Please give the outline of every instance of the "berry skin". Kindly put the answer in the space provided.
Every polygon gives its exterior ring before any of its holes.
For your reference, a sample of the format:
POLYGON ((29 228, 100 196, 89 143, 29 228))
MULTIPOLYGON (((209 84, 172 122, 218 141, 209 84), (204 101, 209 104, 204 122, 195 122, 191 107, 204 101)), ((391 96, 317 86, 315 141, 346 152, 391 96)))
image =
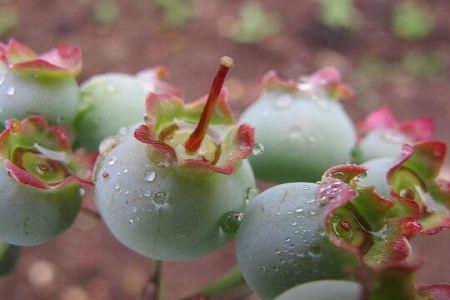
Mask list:
POLYGON ((237 235, 236 234, 238 264, 243 275, 250 287, 263 299, 272 299, 283 292, 297 285, 311 281, 326 279, 346 279, 345 269, 355 265, 356 261, 353 254, 342 250, 333 245, 325 234, 323 224, 325 209, 319 205, 316 195, 318 191, 318 185, 310 183, 289 183, 276 186, 260 194, 251 201, 244 212, 244 217, 237 235))
POLYGON ((82 151, 72 152, 67 130, 61 127, 50 127, 43 116, 31 116, 21 121, 15 120, 7 120, 7 128, 0 136, 0 156, 2 164, 0 168, 0 240, 15 245, 27 246, 45 243, 66 230, 73 222, 80 208, 81 200, 84 191, 83 187, 93 184, 88 179, 91 175, 91 171, 96 155, 87 155, 82 151))
POLYGON ((38 55, 32 50, 14 40, 10 40, 7 45, 0 44, 0 120, 3 122, 9 119, 23 119, 30 115, 37 114, 45 116, 50 123, 68 126, 73 122, 77 109, 79 97, 79 88, 75 78, 81 69, 81 49, 77 46, 73 47, 63 46, 40 55, 38 55))
POLYGON ((0 243, 0 276, 2 276, 6 275, 11 272, 14 268, 16 264, 19 257, 20 247, 12 245, 10 245, 6 243, 0 243))
POLYGON ((81 104, 74 124, 77 135, 77 144, 90 151, 96 151, 100 143, 104 138, 117 134, 119 129, 128 127, 136 124, 142 121, 145 108, 145 101, 147 93, 151 92, 156 93, 161 93, 174 92, 174 88, 161 80, 167 76, 167 70, 161 66, 155 68, 146 70, 139 73, 135 76, 121 73, 110 73, 94 76, 82 84, 80 100, 81 104))
POLYGON ((275 300, 361 300, 362 288, 358 283, 352 281, 332 280, 322 280, 320 281, 315 281, 306 283, 295 287, 287 291, 275 298, 275 300))
POLYGON ((222 216, 231 211, 240 212, 244 209, 248 196, 255 185, 253 173, 249 164, 245 159, 250 154, 254 142, 253 129, 247 125, 236 125, 226 103, 226 95, 221 89, 226 73, 230 66, 229 59, 224 59, 211 89, 209 97, 190 104, 184 104, 178 96, 173 94, 159 95, 150 93, 147 100, 147 110, 146 123, 138 127, 133 135, 127 135, 107 141, 102 148, 96 174, 96 202, 103 219, 116 238, 130 248, 153 259, 166 260, 190 259, 204 255, 223 245, 232 236, 221 229, 222 216))
POLYGON ((241 120, 254 126, 257 133, 257 139, 264 149, 263 153, 250 159, 257 178, 278 183, 299 181, 312 182, 319 180, 324 171, 330 167, 350 160, 350 153, 356 142, 356 136, 354 127, 349 117, 336 99, 348 97, 351 93, 349 88, 340 82, 339 74, 333 69, 322 69, 300 83, 280 80, 274 72, 270 72, 265 76, 263 93, 260 99, 247 109, 242 116, 241 120))
POLYGON ((377 158, 390 157, 396 157, 400 155, 404 144, 411 144, 426 141, 431 141, 434 137, 434 124, 432 120, 428 118, 421 118, 401 122, 397 122, 391 112, 387 107, 383 107, 373 112, 362 121, 358 123, 358 132, 363 136, 354 152, 356 162, 363 162, 377 158))

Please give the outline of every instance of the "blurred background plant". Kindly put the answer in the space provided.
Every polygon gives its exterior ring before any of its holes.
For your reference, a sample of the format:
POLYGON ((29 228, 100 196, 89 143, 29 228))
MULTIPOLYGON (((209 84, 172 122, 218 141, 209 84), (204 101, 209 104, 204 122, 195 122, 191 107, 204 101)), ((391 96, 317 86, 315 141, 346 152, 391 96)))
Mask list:
POLYGON ((193 5, 191 0, 152 0, 153 4, 160 9, 163 19, 165 24, 172 28, 176 29, 180 29, 184 27, 190 21, 193 16, 193 5))
POLYGON ((414 1, 407 0, 396 5, 393 12, 392 21, 392 29, 395 36, 407 40, 419 40, 428 37, 432 32, 434 30, 435 22, 433 15, 427 11, 425 7, 420 5, 414 1))
POLYGON ((342 0, 338 1, 332 0, 320 0, 320 12, 319 16, 321 21, 326 25, 335 28, 342 28, 351 30, 355 30, 360 28, 363 23, 363 19, 360 12, 355 6, 354 0, 342 0))
POLYGON ((104 26, 111 25, 115 24, 119 18, 120 16, 120 10, 115 0, 100 0, 95 3, 94 8, 94 12, 93 17, 95 21, 99 24, 104 26))
POLYGON ((281 16, 277 12, 266 11, 259 1, 245 1, 239 9, 239 18, 230 24, 227 32, 226 33, 232 40, 238 43, 249 44, 256 44, 278 33, 282 28, 281 16))

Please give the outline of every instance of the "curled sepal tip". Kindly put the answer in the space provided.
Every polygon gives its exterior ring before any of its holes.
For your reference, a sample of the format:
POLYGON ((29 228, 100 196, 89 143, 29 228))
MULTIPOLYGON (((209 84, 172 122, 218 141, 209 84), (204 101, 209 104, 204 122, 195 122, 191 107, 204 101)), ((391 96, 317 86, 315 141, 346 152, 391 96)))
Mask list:
POLYGON ((319 70, 309 76, 302 76, 299 81, 289 80, 285 80, 279 77, 276 71, 272 70, 265 74, 263 80, 263 89, 267 91, 278 90, 289 92, 298 92, 304 94, 313 98, 317 98, 321 96, 325 96, 335 100, 347 100, 352 98, 354 94, 353 90, 350 85, 343 82, 339 73, 335 68, 327 67, 319 70))
POLYGON ((176 94, 158 94, 150 93, 147 98, 145 124, 137 128, 134 135, 137 140, 152 146, 151 158, 160 166, 179 165, 208 169, 221 174, 230 175, 241 162, 251 154, 253 145, 255 144, 254 129, 246 124, 236 125, 235 120, 227 103, 227 92, 222 87, 227 73, 232 64, 232 60, 226 57, 221 59, 220 68, 212 85, 209 95, 189 104, 184 104, 183 100, 176 94))
POLYGON ((43 243, 65 230, 73 221, 80 207, 81 200, 85 192, 84 187, 93 185, 91 179, 93 165, 97 154, 87 154, 82 151, 73 152, 70 145, 71 140, 67 131, 64 127, 49 126, 45 118, 41 116, 31 116, 21 121, 17 120, 8 120, 6 129, 0 136, 0 156, 2 160, 2 167, 0 167, 0 185, 3 187, 0 192, 0 239, 11 244, 22 245, 31 245, 43 243))
POLYGON ((407 140, 411 142, 420 142, 433 140, 435 133, 435 128, 433 120, 430 118, 418 118, 401 122, 397 121, 388 107, 384 106, 370 114, 363 120, 357 123, 357 127, 361 135, 365 136, 369 133, 376 130, 389 131, 393 131, 397 132, 407 140))
POLYGON ((11 39, 7 44, 0 43, 0 58, 5 65, 12 70, 24 74, 39 77, 54 77, 59 78, 68 76, 73 77, 80 73, 82 65, 81 54, 81 50, 79 46, 70 46, 64 45, 58 48, 49 51, 42 54, 38 54, 31 49, 15 40, 11 39))
POLYGON ((326 213, 324 219, 324 224, 328 237, 336 246, 354 253, 362 265, 377 266, 405 260, 409 257, 410 249, 408 238, 420 230, 420 226, 415 219, 406 217, 391 217, 390 213, 395 206, 394 202, 379 195, 373 186, 366 186, 360 183, 361 179, 366 173, 365 167, 354 165, 343 165, 329 169, 324 175, 321 182, 318 196, 321 202, 326 208, 326 213))
POLYGON ((405 145, 401 156, 392 168, 387 172, 387 180, 391 194, 398 202, 408 203, 415 208, 415 216, 421 224, 423 233, 432 234, 450 228, 450 182, 442 179, 438 178, 441 168, 445 160, 446 151, 446 147, 445 143, 433 141, 414 144, 413 146, 405 145))

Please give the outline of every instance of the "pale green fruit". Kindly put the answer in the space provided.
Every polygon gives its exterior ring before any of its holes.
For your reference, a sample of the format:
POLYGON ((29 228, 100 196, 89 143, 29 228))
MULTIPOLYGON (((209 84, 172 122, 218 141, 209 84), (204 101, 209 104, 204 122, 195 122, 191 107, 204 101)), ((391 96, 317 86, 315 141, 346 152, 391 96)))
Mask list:
POLYGON ((80 208, 81 203, 80 184, 68 184, 62 187, 55 189, 41 189, 19 183, 8 175, 6 168, 0 168, 0 240, 15 245, 28 246, 40 244, 47 242, 63 232, 72 224, 80 208))
POLYGON ((74 124, 77 135, 77 144, 90 151, 98 150, 100 142, 107 137, 114 135, 121 129, 135 124, 143 120, 143 116, 145 112, 145 104, 146 92, 140 81, 134 76, 118 73, 110 73, 108 74, 96 75, 83 84, 81 90, 81 103, 80 110, 77 116, 74 124))
POLYGON ((263 299, 272 299, 292 287, 306 282, 325 279, 347 279, 346 269, 356 264, 355 257, 351 254, 340 249, 333 245, 325 234, 323 226, 324 212, 325 208, 321 206, 316 198, 318 190, 318 185, 311 183, 289 183, 276 186, 260 194, 251 201, 244 212, 244 218, 236 237, 237 245, 237 256, 240 269, 249 286, 263 299))
POLYGON ((358 161, 363 162, 374 159, 388 157, 397 157, 401 155, 402 151, 402 146, 405 144, 411 144, 412 140, 407 137, 399 132, 392 130, 375 130, 368 133, 361 141, 358 147, 358 161))
POLYGON ((219 224, 222 215, 229 211, 243 211, 249 193, 255 186, 254 176, 247 160, 243 162, 232 175, 222 175, 206 169, 198 169, 186 166, 167 166, 164 161, 152 162, 149 155, 153 148, 136 140, 131 136, 127 136, 117 145, 112 145, 104 158, 99 163, 96 174, 96 202, 103 219, 115 237, 125 245, 142 254, 158 260, 178 260, 195 258, 208 253, 222 246, 232 236, 222 231, 219 224))
POLYGON ((3 122, 9 119, 22 119, 34 114, 45 116, 50 123, 55 124, 71 125, 77 112, 79 96, 79 87, 76 81, 73 77, 67 77, 55 79, 44 77, 35 78, 29 75, 19 73, 10 70, 0 63, 0 120, 3 122))
POLYGON ((280 183, 297 181, 314 182, 320 179, 324 171, 330 167, 350 161, 351 149, 355 146, 356 138, 355 129, 349 117, 338 102, 330 99, 322 99, 314 100, 297 93, 285 93, 273 91, 263 94, 262 98, 247 109, 241 117, 241 122, 252 124, 256 131, 257 141, 264 147, 264 152, 259 155, 251 157, 250 161, 257 178, 280 183))

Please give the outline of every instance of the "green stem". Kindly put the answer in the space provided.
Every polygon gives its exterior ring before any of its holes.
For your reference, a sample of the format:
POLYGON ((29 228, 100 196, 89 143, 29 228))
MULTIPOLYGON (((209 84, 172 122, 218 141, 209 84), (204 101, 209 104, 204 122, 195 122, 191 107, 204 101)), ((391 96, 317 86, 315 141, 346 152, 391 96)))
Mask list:
POLYGON ((155 260, 154 262, 153 260, 153 267, 148 281, 145 287, 144 288, 142 295, 142 300, 159 300, 161 297, 162 291, 161 287, 162 267, 162 261, 155 260))
POLYGON ((208 285, 198 292, 193 295, 186 298, 183 300, 205 300, 216 299, 220 298, 241 299, 253 293, 248 286, 245 281, 237 266, 235 266, 222 275, 217 279, 208 285))

